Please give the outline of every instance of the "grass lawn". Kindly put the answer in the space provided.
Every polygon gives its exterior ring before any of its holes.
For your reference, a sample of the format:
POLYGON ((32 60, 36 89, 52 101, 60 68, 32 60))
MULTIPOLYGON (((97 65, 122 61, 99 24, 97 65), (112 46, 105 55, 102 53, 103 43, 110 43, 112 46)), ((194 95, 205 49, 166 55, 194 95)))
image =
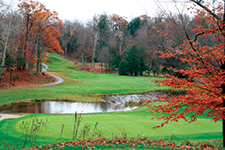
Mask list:
MULTIPOLYGON (((73 63, 60 58, 58 54, 50 54, 47 64, 50 68, 50 72, 65 79, 65 82, 58 85, 53 86, 5 92, 0 94, 0 104, 33 99, 68 99, 80 101, 96 101, 96 97, 91 97, 91 95, 106 94, 116 94, 141 92, 159 89, 165 89, 168 87, 157 87, 153 82, 160 79, 159 78, 153 77, 143 77, 121 76, 114 74, 105 74, 86 72, 76 70, 73 63)), ((85 125, 89 124, 91 128, 90 133, 92 131, 96 122, 98 122, 98 129, 101 130, 105 138, 112 138, 112 132, 119 136, 126 133, 129 138, 141 135, 142 137, 163 138, 169 139, 174 135, 176 141, 204 139, 222 139, 222 121, 215 123, 209 118, 201 117, 195 122, 190 124, 182 120, 178 122, 171 122, 162 128, 153 129, 153 126, 160 125, 162 121, 158 120, 150 120, 154 115, 146 111, 149 109, 142 107, 133 111, 123 112, 105 113, 83 114, 79 132, 85 125)), ((30 120, 32 115, 37 117, 40 120, 46 120, 47 117, 50 123, 47 132, 39 139, 35 140, 38 145, 55 142, 72 140, 73 134, 74 114, 28 114, 25 117, 0 121, 0 139, 4 138, 8 144, 10 141, 15 144, 17 140, 23 142, 23 135, 20 127, 23 121, 27 122, 30 120), (62 136, 60 136, 62 127, 64 123, 64 128, 62 136)), ((2 145, 4 145, 4 141, 0 140, 0 150, 2 145)))
MULTIPOLYGON (((159 120, 150 120, 154 115, 148 112, 147 113, 147 108, 142 107, 136 110, 127 112, 102 113, 90 114, 83 114, 82 117, 83 119, 80 125, 79 132, 85 125, 89 124, 91 128, 90 132, 90 136, 95 124, 98 120, 98 129, 102 131, 104 137, 111 139, 112 137, 112 133, 114 133, 121 136, 122 134, 126 133, 129 138, 134 137, 138 137, 138 135, 145 137, 156 139, 162 138, 169 139, 174 135, 175 137, 175 141, 191 140, 204 139, 222 139, 222 122, 213 123, 211 119, 207 119, 203 117, 199 118, 196 122, 190 124, 182 120, 178 122, 172 122, 162 128, 153 129, 153 126, 158 125, 162 122, 159 120)), ((74 114, 64 114, 60 115, 56 114, 32 114, 40 120, 46 120, 47 117, 50 124, 47 133, 45 137, 45 143, 50 143, 62 141, 68 141, 72 140, 73 136, 73 132, 74 114), (62 135, 62 139, 60 139, 62 124, 64 124, 64 130, 62 135)), ((6 138, 7 141, 23 141, 23 137, 21 129, 22 122, 30 120, 31 114, 23 118, 5 120, 0 122, 0 138, 6 138)), ((43 144, 43 138, 36 140, 37 144, 43 144)))
POLYGON ((153 83, 155 80, 159 80, 159 78, 153 77, 142 77, 124 76, 120 76, 117 74, 106 74, 87 72, 80 71, 76 70, 74 66, 75 66, 73 62, 68 61, 61 58, 56 54, 50 54, 48 59, 52 61, 46 62, 50 69, 49 71, 56 75, 57 75, 65 79, 65 82, 58 85, 53 86, 36 88, 19 90, 0 93, 0 103, 8 103, 25 100, 38 99, 68 99, 80 101, 96 101, 96 98, 92 97, 84 97, 79 95, 108 94, 114 94, 142 92, 151 90, 162 89, 166 89, 169 87, 158 87, 153 83))

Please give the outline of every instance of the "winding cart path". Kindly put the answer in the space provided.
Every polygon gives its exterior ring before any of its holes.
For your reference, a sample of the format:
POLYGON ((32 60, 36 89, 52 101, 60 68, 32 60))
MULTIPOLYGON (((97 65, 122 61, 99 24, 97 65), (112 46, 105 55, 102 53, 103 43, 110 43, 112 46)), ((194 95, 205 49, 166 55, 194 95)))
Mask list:
MULTIPOLYGON (((65 81, 64 80, 64 79, 61 78, 52 74, 49 73, 47 74, 57 79, 57 81, 53 83, 46 84, 40 85, 31 86, 18 88, 6 90, 0 91, 0 93, 3 93, 4 92, 17 90, 24 89, 32 88, 39 87, 49 86, 59 84, 65 81)), ((46 69, 41 69, 46 72, 47 72, 48 66, 47 65, 43 63, 43 64, 45 68, 46 69)))

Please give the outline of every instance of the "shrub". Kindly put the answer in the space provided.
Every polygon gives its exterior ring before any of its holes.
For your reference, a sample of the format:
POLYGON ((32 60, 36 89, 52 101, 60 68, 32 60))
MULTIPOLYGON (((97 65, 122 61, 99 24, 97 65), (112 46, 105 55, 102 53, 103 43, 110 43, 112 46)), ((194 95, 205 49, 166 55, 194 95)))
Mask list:
POLYGON ((146 66, 144 62, 144 58, 142 57, 141 52, 143 53, 143 51, 140 51, 136 45, 133 45, 129 50, 127 53, 125 57, 125 61, 121 61, 120 65, 119 66, 119 70, 118 70, 120 75, 128 75, 130 73, 132 75, 134 74, 136 77, 138 74, 143 75, 143 71, 147 70, 146 69, 146 66))
POLYGON ((18 78, 18 73, 14 74, 13 75, 13 81, 17 80, 19 77, 18 78))
POLYGON ((53 63, 55 61, 51 59, 49 59, 45 62, 49 63, 53 63))
POLYGON ((128 75, 129 71, 128 65, 126 61, 124 60, 120 62, 118 71, 119 73, 119 75, 128 75))
POLYGON ((16 61, 17 69, 22 70, 20 69, 25 69, 26 67, 26 62, 23 56, 23 52, 22 52, 21 48, 19 48, 16 55, 16 61))
POLYGON ((14 62, 14 61, 11 55, 7 53, 5 57, 5 67, 9 70, 12 66, 13 68, 14 62))

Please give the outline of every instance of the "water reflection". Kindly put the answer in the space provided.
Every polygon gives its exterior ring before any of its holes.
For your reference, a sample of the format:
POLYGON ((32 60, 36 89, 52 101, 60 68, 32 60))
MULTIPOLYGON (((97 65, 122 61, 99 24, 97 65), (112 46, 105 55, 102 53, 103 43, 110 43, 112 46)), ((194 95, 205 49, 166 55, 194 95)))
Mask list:
POLYGON ((148 92, 150 93, 141 94, 121 95, 116 96, 102 97, 103 102, 99 103, 89 103, 73 102, 53 101, 44 101, 34 102, 36 101, 17 103, 13 104, 2 107, 0 107, 0 113, 74 113, 76 110, 79 114, 80 112, 85 113, 108 112, 122 111, 126 111, 135 109, 138 107, 126 107, 123 105, 127 102, 132 101, 140 101, 140 99, 152 99, 150 98, 156 99, 157 97, 155 96, 157 92, 148 92))
POLYGON ((69 102, 51 101, 46 101, 42 102, 27 102, 19 103, 2 107, 0 108, 0 112, 3 113, 74 113, 76 110, 79 114, 80 112, 84 113, 88 113, 105 112, 126 111, 135 109, 138 107, 125 107, 125 106, 121 104, 108 102, 94 103, 89 103, 73 102, 69 102))

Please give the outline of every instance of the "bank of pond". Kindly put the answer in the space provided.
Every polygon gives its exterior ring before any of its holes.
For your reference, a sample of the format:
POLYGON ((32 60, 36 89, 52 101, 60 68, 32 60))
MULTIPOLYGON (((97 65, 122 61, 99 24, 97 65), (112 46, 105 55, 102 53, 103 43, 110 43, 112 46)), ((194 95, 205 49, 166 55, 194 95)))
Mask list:
POLYGON ((122 111, 126 111, 133 110, 137 108, 136 106, 125 106, 124 104, 128 102, 137 102, 141 100, 142 99, 156 99, 156 92, 146 92, 148 93, 138 94, 120 95, 106 96, 102 96, 100 102, 91 103, 83 102, 66 101, 58 100, 54 101, 48 100, 34 100, 22 102, 7 104, 9 105, 4 105, 0 107, 0 113, 72 113, 76 112, 81 113, 92 113, 109 112, 122 111))

